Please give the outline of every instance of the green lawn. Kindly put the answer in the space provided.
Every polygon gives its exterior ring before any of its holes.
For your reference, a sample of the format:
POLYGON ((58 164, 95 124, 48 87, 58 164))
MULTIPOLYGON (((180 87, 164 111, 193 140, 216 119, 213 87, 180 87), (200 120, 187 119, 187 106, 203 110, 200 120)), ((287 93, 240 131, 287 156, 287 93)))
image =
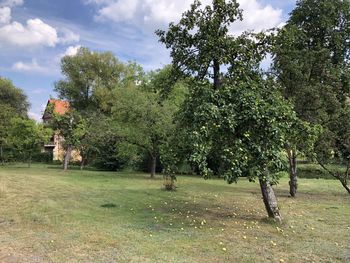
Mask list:
POLYGON ((350 262, 350 198, 338 181, 330 180, 302 179, 299 183, 299 197, 295 200, 288 197, 288 178, 283 178, 276 191, 285 221, 283 225, 279 226, 267 220, 258 186, 243 179, 237 185, 228 185, 222 180, 212 180, 206 181, 200 178, 182 176, 178 178, 177 192, 166 192, 161 190, 162 178, 150 180, 146 174, 100 172, 86 171, 72 171, 65 173, 53 166, 36 165, 28 170, 24 165, 0 168, 0 262, 350 262))

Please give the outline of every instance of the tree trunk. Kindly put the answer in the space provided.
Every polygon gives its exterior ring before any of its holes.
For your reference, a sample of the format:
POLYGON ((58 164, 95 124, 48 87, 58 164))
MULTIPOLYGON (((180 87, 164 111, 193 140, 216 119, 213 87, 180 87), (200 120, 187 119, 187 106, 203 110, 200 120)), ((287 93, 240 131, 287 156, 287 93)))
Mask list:
POLYGON ((64 163, 63 167, 64 171, 67 171, 71 156, 72 146, 70 145, 68 145, 64 159, 64 163))
POLYGON ((347 186, 347 181, 345 180, 340 180, 340 181, 342 185, 347 191, 350 195, 350 189, 348 185, 347 186))
POLYGON ((29 154, 28 163, 28 168, 30 168, 31 167, 32 155, 33 154, 29 154))
POLYGON ((269 180, 259 179, 261 191, 262 192, 263 200, 264 204, 269 217, 273 218, 279 222, 280 223, 282 222, 282 218, 278 208, 277 199, 275 195, 274 191, 271 185, 268 181, 269 180))
POLYGON ((296 197, 297 189, 298 186, 297 181, 297 167, 296 154, 294 150, 287 149, 289 165, 289 173, 290 179, 289 183, 290 189, 290 196, 292 197, 296 197))
POLYGON ((83 156, 80 164, 80 170, 83 170, 84 168, 85 162, 85 158, 84 160, 83 156))
POLYGON ((217 90, 220 86, 220 65, 217 59, 214 59, 213 64, 214 64, 213 66, 214 84, 214 88, 217 90))
POLYGON ((155 177, 156 171, 156 166, 157 160, 156 156, 151 156, 151 178, 153 179, 155 177))
POLYGON ((325 165, 317 159, 318 164, 326 171, 335 178, 340 181, 342 185, 350 195, 350 189, 347 183, 348 182, 350 167, 350 159, 348 162, 348 166, 346 171, 344 175, 344 177, 341 175, 333 172, 326 167, 326 165, 325 165))
POLYGON ((3 150, 3 146, 1 143, 0 147, 0 151, 1 165, 4 166, 4 159, 3 150))

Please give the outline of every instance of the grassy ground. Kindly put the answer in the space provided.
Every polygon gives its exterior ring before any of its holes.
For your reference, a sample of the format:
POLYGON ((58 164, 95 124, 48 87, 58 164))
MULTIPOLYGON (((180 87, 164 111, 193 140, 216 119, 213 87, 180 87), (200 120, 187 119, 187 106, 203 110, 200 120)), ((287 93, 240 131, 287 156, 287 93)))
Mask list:
POLYGON ((151 180, 144 174, 98 172, 86 171, 72 171, 65 173, 55 167, 35 166, 29 169, 23 165, 0 168, 0 262, 350 262, 350 198, 337 181, 330 180, 300 179, 299 197, 295 200, 288 197, 288 183, 285 177, 276 189, 285 221, 283 225, 279 226, 267 220, 257 184, 250 183, 243 179, 236 185, 228 185, 220 180, 206 181, 200 178, 190 177, 178 177, 178 188, 176 192, 161 191, 162 179, 151 180))

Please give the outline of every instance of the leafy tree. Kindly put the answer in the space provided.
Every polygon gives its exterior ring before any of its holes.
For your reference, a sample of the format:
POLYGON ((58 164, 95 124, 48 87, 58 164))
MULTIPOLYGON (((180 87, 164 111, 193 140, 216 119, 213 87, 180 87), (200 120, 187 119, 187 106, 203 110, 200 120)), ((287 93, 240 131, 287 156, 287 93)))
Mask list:
POLYGON ((14 148, 25 158, 27 159, 28 163, 28 167, 30 167, 33 153, 41 150, 43 143, 49 139, 52 133, 52 130, 44 127, 42 124, 37 124, 35 121, 28 119, 17 118, 12 118, 9 134, 9 141, 14 148))
POLYGON ((11 125, 11 119, 15 117, 26 117, 29 104, 26 96, 21 89, 15 87, 11 81, 0 77, 0 154, 1 164, 4 164, 5 160, 4 153, 4 148, 7 144, 8 140, 9 132, 11 125))
POLYGON ((9 131, 11 126, 11 119, 15 117, 16 116, 16 112, 9 106, 5 104, 0 104, 0 153, 1 163, 3 166, 5 162, 4 151, 4 147, 8 142, 9 131))
POLYGON ((52 109, 47 109, 50 111, 51 119, 49 125, 53 130, 55 130, 62 139, 65 150, 65 155, 64 157, 63 168, 65 172, 68 168, 68 166, 71 158, 71 154, 73 150, 73 148, 79 145, 80 140, 84 136, 86 132, 83 120, 78 112, 72 109, 71 109, 64 114, 60 114, 55 112, 52 107, 52 109))
MULTIPOLYGON (((118 140, 115 135, 110 134, 110 129, 106 129, 106 125, 99 122, 104 128, 101 130, 97 131, 96 121, 95 117, 101 120, 105 120, 106 116, 110 116, 114 101, 118 99, 114 90, 122 88, 130 85, 134 85, 142 78, 143 74, 141 67, 134 63, 122 63, 110 52, 93 52, 86 48, 81 48, 76 56, 67 56, 62 59, 61 64, 62 72, 65 78, 55 83, 55 89, 58 93, 61 99, 67 100, 70 104, 71 109, 75 112, 74 115, 79 114, 79 123, 71 123, 74 127, 71 134, 65 134, 71 138, 67 139, 67 143, 72 140, 75 148, 79 149, 82 159, 82 168, 89 159, 99 165, 106 165, 102 168, 115 169, 120 167, 120 160, 117 160, 116 144, 118 140), (106 145, 108 140, 111 144, 106 145)), ((69 126, 68 115, 66 120, 61 119, 63 127, 69 126)))
MULTIPOLYGON (((331 152, 339 152, 344 144, 338 135, 340 125, 333 125, 334 122, 340 122, 350 117, 345 115, 350 87, 350 69, 349 64, 350 48, 350 2, 339 0, 334 1, 326 0, 303 0, 297 2, 296 8, 292 11, 291 16, 286 25, 278 34, 273 52, 274 56, 274 70, 283 88, 284 96, 294 103, 296 112, 301 119, 315 125, 321 125, 323 132, 316 145, 316 152, 321 165, 326 168, 325 164, 331 162, 332 158, 325 160, 324 150, 321 146, 325 146, 325 140, 335 142, 331 148, 328 144, 326 149, 331 152)), ((291 158, 296 159, 298 147, 294 145, 291 152, 291 158)), ((291 175, 291 192, 296 186, 295 176, 291 175)), ((346 173, 341 176, 343 183, 346 177, 346 173)), ((344 161, 350 159, 343 153, 344 161)))
POLYGON ((314 145, 320 135, 321 127, 317 125, 312 125, 309 123, 298 118, 290 129, 287 136, 285 144, 285 148, 287 155, 289 166, 289 178, 290 176, 289 186, 290 190, 289 191, 291 197, 296 197, 298 185, 297 174, 297 159, 298 155, 302 155, 309 158, 311 160, 315 158, 314 153, 314 145))
POLYGON ((125 64, 121 62, 110 52, 93 52, 86 48, 81 48, 75 56, 65 56, 61 61, 61 70, 65 78, 55 83, 55 89, 61 98, 69 101, 71 107, 86 115, 96 110, 99 110, 106 113, 110 113, 111 106, 114 99, 112 90, 118 87, 122 87, 130 82, 135 82, 137 74, 141 74, 139 66, 133 63, 125 64))
POLYGON ((118 99, 114 102, 113 111, 113 120, 116 133, 124 143, 123 148, 127 150, 122 153, 130 152, 134 152, 131 146, 135 146, 139 149, 141 149, 147 153, 151 161, 151 178, 155 176, 157 159, 160 154, 160 148, 164 143, 173 131, 173 117, 178 108, 177 100, 180 94, 174 95, 175 91, 165 99, 162 99, 161 93, 156 90, 158 90, 157 83, 161 83, 156 81, 162 74, 166 74, 165 70, 151 75, 148 81, 139 86, 135 85, 130 85, 122 89, 115 89, 115 95, 118 99))
POLYGON ((248 175, 251 180, 259 179, 261 189, 265 206, 269 216, 281 221, 281 217, 272 185, 277 182, 276 172, 283 169, 283 156, 281 155, 288 132, 296 120, 296 116, 291 109, 290 105, 285 102, 270 80, 264 78, 260 71, 260 63, 267 51, 266 43, 267 39, 264 34, 244 34, 236 38, 229 35, 229 27, 231 23, 242 17, 236 1, 214 0, 212 5, 201 8, 200 1, 195 1, 190 10, 184 13, 178 25, 171 23, 167 32, 163 31, 157 31, 160 41, 170 49, 174 67, 179 75, 192 78, 193 82, 189 85, 190 93, 182 108, 180 127, 185 127, 190 137, 188 141, 192 142, 191 161, 197 164, 202 175, 207 178, 211 176, 213 172, 208 166, 208 153, 213 152, 217 153, 221 166, 221 171, 229 184, 235 182, 239 176, 248 175))
POLYGON ((103 169, 114 170, 120 169, 124 162, 118 155, 119 150, 117 146, 119 141, 118 136, 113 132, 109 118, 99 112, 91 113, 91 116, 83 118, 79 121, 73 132, 73 135, 76 140, 74 147, 79 151, 81 158, 81 170, 88 164, 93 164, 103 169))
POLYGON ((27 117, 27 111, 29 107, 29 104, 26 96, 21 89, 15 87, 11 81, 0 77, 0 104, 4 104, 14 109, 14 112, 23 117, 27 117))
POLYGON ((220 85, 220 77, 221 71, 220 67, 224 64, 230 64, 231 57, 228 50, 232 50, 236 45, 232 37, 228 35, 230 24, 237 20, 242 20, 241 10, 238 8, 239 4, 235 1, 213 0, 213 6, 207 6, 201 10, 201 1, 194 1, 189 10, 183 14, 182 18, 178 24, 171 23, 167 32, 158 29, 156 33, 159 37, 161 42, 165 44, 167 48, 171 48, 172 63, 174 70, 197 79, 212 78, 214 87, 218 88, 220 85))
POLYGON ((239 177, 247 175, 252 182, 258 177, 260 184, 264 203, 269 216, 281 221, 281 216, 277 205, 277 201, 271 186, 279 181, 276 173, 284 169, 284 157, 282 153, 285 141, 290 129, 296 121, 296 117, 291 108, 275 90, 262 80, 258 82, 254 81, 247 82, 239 81, 224 85, 217 91, 213 90, 208 82, 196 86, 185 104, 182 126, 187 127, 193 149, 191 156, 191 161, 197 164, 202 175, 206 178, 212 177, 213 172, 208 165, 208 152, 215 151, 221 164, 220 169, 228 183, 236 182, 239 177))

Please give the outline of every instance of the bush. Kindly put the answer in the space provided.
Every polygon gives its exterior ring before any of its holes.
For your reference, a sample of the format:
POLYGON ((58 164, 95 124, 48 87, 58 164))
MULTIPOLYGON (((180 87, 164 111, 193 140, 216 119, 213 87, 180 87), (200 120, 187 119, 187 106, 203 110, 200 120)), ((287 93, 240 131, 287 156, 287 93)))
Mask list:
MULTIPOLYGON (((315 179, 336 179, 332 176, 320 166, 315 164, 302 164, 304 165, 299 165, 298 172, 298 178, 315 179)), ((341 166, 332 165, 330 168, 332 170, 344 170, 345 168, 341 166)))
POLYGON ((34 162, 45 163, 52 163, 53 161, 53 153, 51 152, 36 152, 38 153, 34 153, 32 157, 32 161, 34 162))

